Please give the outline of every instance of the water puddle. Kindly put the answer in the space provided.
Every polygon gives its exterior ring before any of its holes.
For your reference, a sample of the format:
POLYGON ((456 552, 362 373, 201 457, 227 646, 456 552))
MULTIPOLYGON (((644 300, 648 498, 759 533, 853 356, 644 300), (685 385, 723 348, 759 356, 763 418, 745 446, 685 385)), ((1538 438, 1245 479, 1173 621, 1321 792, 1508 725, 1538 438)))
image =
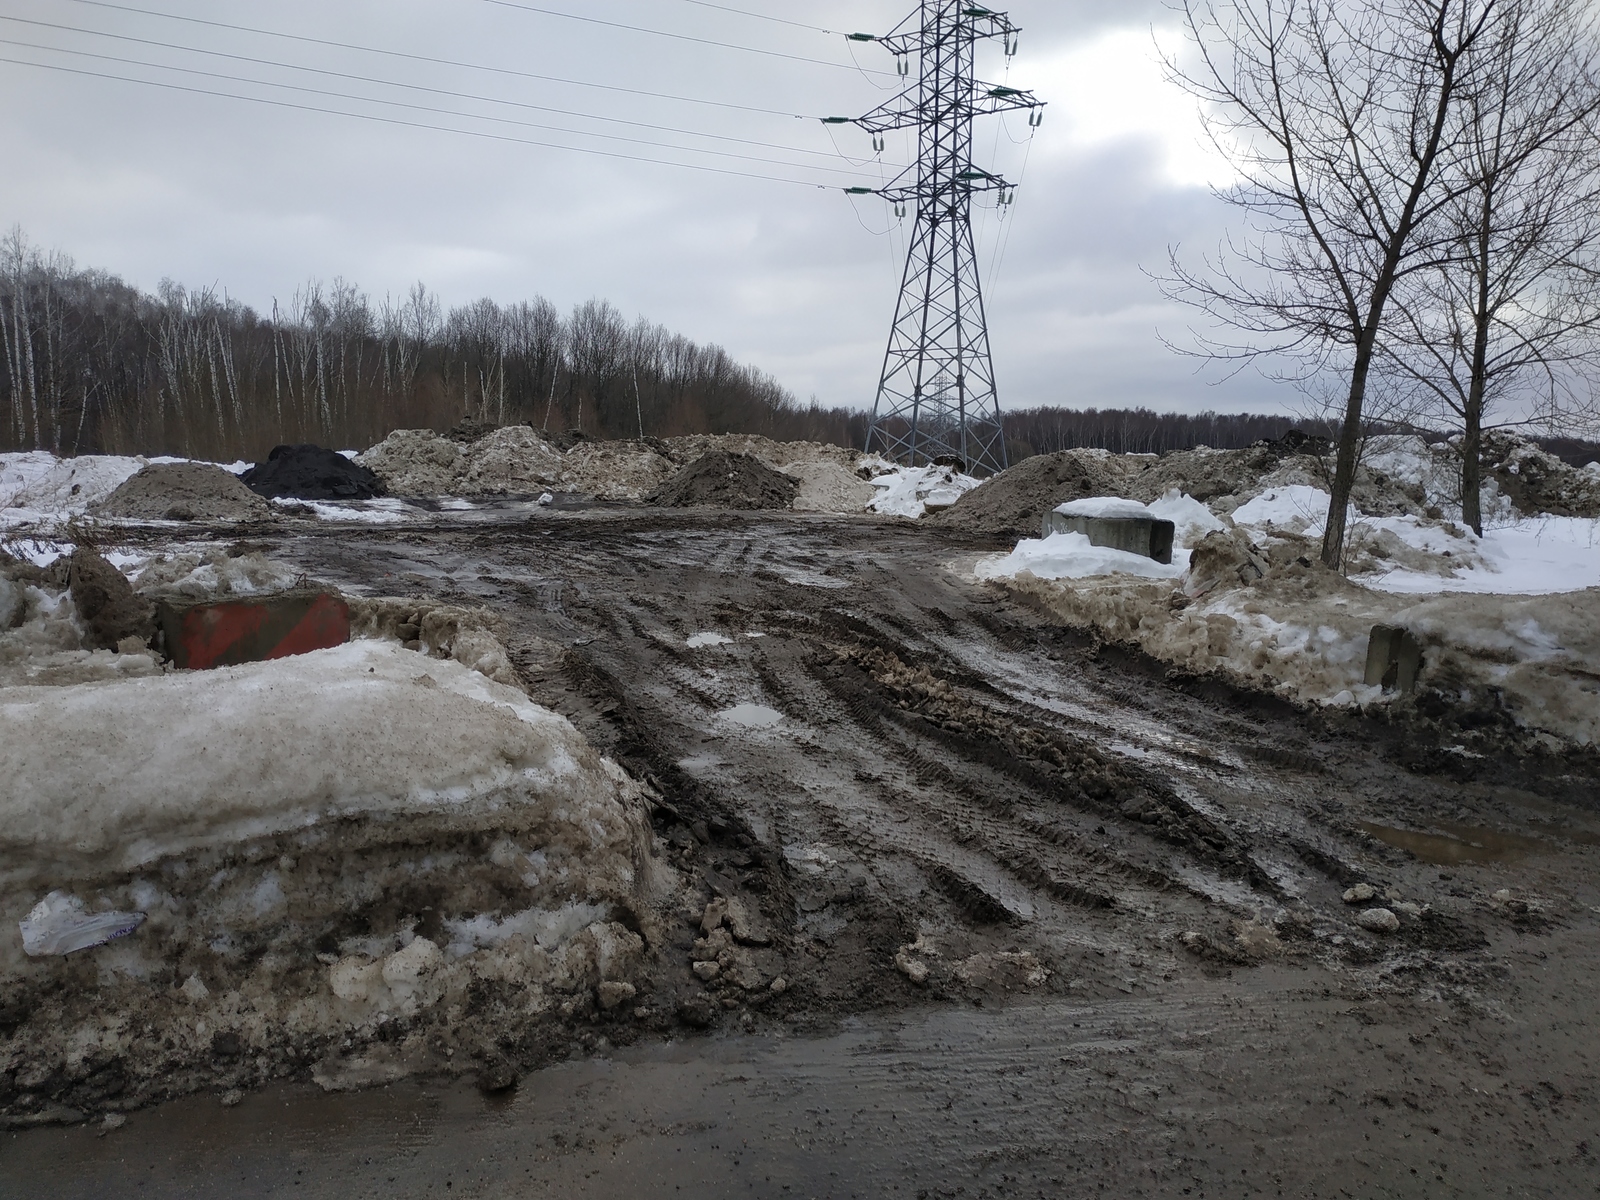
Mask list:
POLYGON ((748 728, 771 728, 782 722, 784 716, 775 710, 764 706, 749 704, 742 704, 718 713, 718 717, 748 728))
POLYGON ((1513 863, 1534 855, 1550 853, 1554 847, 1538 839, 1469 826, 1441 822, 1433 824, 1441 833, 1431 834, 1399 829, 1362 821, 1360 828, 1387 845, 1408 851, 1420 861, 1434 865, 1513 863))

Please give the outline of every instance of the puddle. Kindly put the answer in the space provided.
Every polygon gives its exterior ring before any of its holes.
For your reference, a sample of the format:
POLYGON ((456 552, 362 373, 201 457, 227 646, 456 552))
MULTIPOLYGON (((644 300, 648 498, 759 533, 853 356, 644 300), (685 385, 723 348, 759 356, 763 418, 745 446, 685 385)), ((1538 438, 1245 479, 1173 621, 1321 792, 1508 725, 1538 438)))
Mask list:
POLYGON ((755 728, 770 728, 780 723, 784 719, 782 714, 768 707, 751 704, 742 704, 735 707, 719 712, 718 717, 746 727, 755 728))
POLYGON ((1550 853, 1553 848, 1541 840, 1481 828, 1440 822, 1433 825, 1443 834, 1428 834, 1363 822, 1359 825, 1364 831, 1388 845, 1409 851, 1420 861, 1434 865, 1506 863, 1519 861, 1533 855, 1550 853))
POLYGON ((722 634, 713 632, 702 632, 687 639, 687 648, 696 649, 732 644, 732 639, 722 634))

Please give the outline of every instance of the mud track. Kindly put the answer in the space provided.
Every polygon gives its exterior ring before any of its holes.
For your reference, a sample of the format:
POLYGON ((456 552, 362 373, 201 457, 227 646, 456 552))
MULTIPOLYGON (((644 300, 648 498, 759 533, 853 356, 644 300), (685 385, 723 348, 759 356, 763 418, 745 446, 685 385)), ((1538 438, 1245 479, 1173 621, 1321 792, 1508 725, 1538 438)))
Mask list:
MULTIPOLYGON (((599 510, 495 528, 328 532, 285 539, 274 549, 313 575, 365 593, 416 593, 491 607, 512 625, 514 650, 534 697, 569 715, 596 743, 662 792, 657 824, 677 863, 711 895, 744 896, 775 933, 762 971, 790 985, 781 1007, 852 1011, 939 995, 1046 989, 1089 998, 1286 954, 1384 976, 1403 966, 1448 986, 1467 986, 1494 931, 1551 918, 1487 896, 1370 830, 1540 823, 1555 857, 1584 850, 1537 808, 1551 800, 1595 804, 1594 765, 1526 751, 1465 766, 1414 729, 1309 714, 1215 680, 1171 677, 1154 663, 1059 628, 961 569, 985 545, 946 531, 818 517, 599 510), (1389 938, 1362 931, 1341 894, 1360 881, 1422 909, 1389 938), (782 716, 769 727, 742 725, 729 711, 753 704, 782 716), (1449 760, 1447 775, 1415 770, 1429 758, 1449 760), (690 648, 702 632, 730 641, 690 648)), ((676 955, 666 954, 657 986, 689 1001, 702 989, 687 972, 695 932, 686 921, 676 955)), ((731 1009, 750 999, 726 981, 708 991, 731 1009)))
POLYGON ((0 1153, 0 1182, 24 1195, 99 1196, 136 1174, 152 1195, 367 1195, 481 1194, 790 1196, 1385 1195, 1591 1194, 1600 921, 1600 772, 1593 761, 1510 736, 1492 758, 1463 753, 1444 723, 1325 718, 1065 631, 962 568, 990 546, 933 527, 817 517, 600 508, 406 529, 262 529, 254 544, 343 589, 484 605, 506 620, 525 685, 658 791, 658 846, 681 871, 690 899, 652 946, 637 1008, 546 1030, 507 1030, 502 1046, 522 1070, 569 1058, 529 1079, 511 1108, 440 1080, 362 1097, 321 1097, 304 1078, 247 1099, 236 1119, 202 1096, 131 1117, 128 1130, 97 1144, 89 1130, 35 1132, 0 1153), (1369 933, 1354 918, 1381 903, 1400 918, 1393 934, 1369 933), (700 914, 714 900, 729 908, 729 928, 706 934, 700 914), (276 1149, 302 1125, 320 1132, 296 1158, 276 1149), (1342 899, 1360 884, 1375 892, 1365 905, 1342 899), (666 1040, 713 1027, 721 1039, 666 1040))

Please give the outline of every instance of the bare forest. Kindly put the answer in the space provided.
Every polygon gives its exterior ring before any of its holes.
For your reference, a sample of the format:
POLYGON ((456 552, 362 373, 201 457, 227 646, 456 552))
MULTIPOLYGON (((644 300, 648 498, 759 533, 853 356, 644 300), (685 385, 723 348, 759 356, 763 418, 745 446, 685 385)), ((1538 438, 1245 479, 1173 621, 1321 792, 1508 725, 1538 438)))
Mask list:
POLYGON ((166 281, 150 296, 103 271, 80 269, 66 256, 41 252, 14 230, 0 248, 0 448, 57 452, 165 454, 216 459, 259 458, 278 442, 309 442, 340 447, 369 447, 398 427, 449 429, 470 412, 496 424, 523 423, 610 438, 716 432, 756 433, 778 438, 857 443, 865 436, 865 415, 802 405, 771 376, 642 319, 630 323, 609 303, 592 299, 564 317, 545 299, 503 306, 488 299, 446 311, 423 285, 377 304, 350 283, 309 284, 264 315, 214 290, 189 290, 166 281))

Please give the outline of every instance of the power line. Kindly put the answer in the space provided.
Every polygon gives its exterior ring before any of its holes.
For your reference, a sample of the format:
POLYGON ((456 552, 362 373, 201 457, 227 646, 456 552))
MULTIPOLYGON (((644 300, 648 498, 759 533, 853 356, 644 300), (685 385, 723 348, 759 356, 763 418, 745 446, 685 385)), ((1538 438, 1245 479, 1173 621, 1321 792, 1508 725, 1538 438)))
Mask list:
POLYGON ((840 31, 832 30, 766 14, 758 13, 709 2, 709 0, 682 0, 682 2, 692 4, 698 7, 707 8, 756 19, 835 36, 850 36, 840 31))
MULTIPOLYGON (((825 157, 840 157, 828 151, 774 144, 769 142, 643 122, 391 80, 202 48, 163 41, 76 27, 0 14, 0 20, 54 30, 270 67, 484 103, 493 104, 657 131, 825 157)), ((75 54, 89 53, 0 38, 0 43, 75 54)), ((111 56, 93 56, 155 68, 178 70, 184 69, 111 56)), ((287 86, 255 81, 267 86, 287 86)))
POLYGON ((134 7, 101 0, 71 0, 76 3, 104 9, 244 33, 440 66, 445 66, 537 81, 760 114, 810 120, 805 115, 740 104, 603 84, 481 64, 471 63, 277 31, 134 7))
MULTIPOLYGON (((130 83, 189 94, 223 98, 317 114, 339 116, 399 127, 447 133, 505 143, 561 150, 619 160, 675 167, 720 175, 796 185, 821 190, 836 190, 838 185, 649 157, 510 136, 486 131, 462 129, 372 114, 352 112, 274 99, 213 90, 0 56, 0 62, 83 77, 130 83)), ((807 170, 814 169, 797 164, 786 164, 807 170)), ((660 147, 666 149, 689 149, 681 147, 660 147)))
MULTIPOLYGON (((683 34, 569 13, 508 0, 483 0, 483 2, 500 7, 600 26, 775 58, 845 70, 857 69, 846 64, 683 34)), ((873 71, 872 74, 890 75, 889 72, 873 71)))
MULTIPOLYGON (((638 145, 643 145, 717 157, 847 175, 852 173, 836 167, 796 163, 791 161, 690 146, 665 144, 647 139, 575 129, 510 118, 458 112, 396 100, 389 100, 291 84, 244 78, 213 72, 134 59, 0 38, 0 45, 9 45, 121 64, 283 90, 322 97, 388 106, 436 115, 455 117, 638 145)), ((761 143, 751 143, 773 149, 788 149, 761 143)))

